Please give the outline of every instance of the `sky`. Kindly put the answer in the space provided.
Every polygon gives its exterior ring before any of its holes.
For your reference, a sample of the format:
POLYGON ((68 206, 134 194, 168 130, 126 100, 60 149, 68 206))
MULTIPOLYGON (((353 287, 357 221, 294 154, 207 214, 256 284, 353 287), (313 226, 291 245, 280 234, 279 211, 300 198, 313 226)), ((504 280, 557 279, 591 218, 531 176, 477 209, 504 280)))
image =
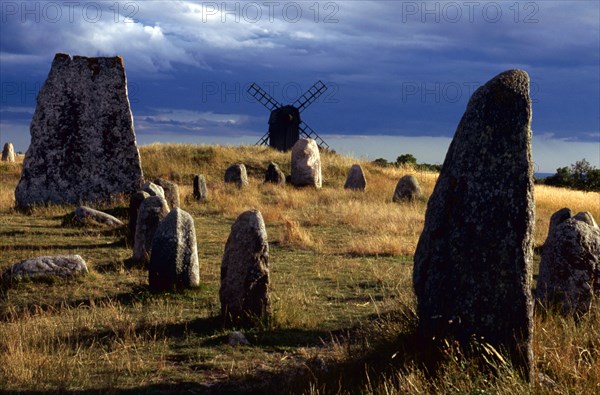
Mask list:
POLYGON ((25 151, 29 144, 29 127, 35 108, 35 99, 48 74, 55 52, 86 56, 123 56, 126 69, 129 95, 138 143, 169 142, 224 144, 253 144, 267 131, 268 111, 248 95, 245 89, 254 81, 281 103, 290 104, 320 79, 329 89, 302 114, 302 118, 336 151, 363 159, 385 158, 391 160, 404 153, 412 153, 421 162, 441 164, 472 91, 503 71, 518 68, 528 72, 531 79, 533 150, 535 172, 552 172, 583 158, 600 168, 600 2, 594 0, 564 1, 351 1, 92 1, 1 1, 0 6, 0 142, 12 141, 17 151, 25 151))

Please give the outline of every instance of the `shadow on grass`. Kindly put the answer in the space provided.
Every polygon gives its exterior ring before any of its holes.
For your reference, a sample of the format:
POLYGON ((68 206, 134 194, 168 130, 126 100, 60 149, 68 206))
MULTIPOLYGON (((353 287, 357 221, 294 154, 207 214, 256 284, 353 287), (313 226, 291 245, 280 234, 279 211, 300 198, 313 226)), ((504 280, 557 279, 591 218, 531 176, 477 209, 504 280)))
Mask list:
POLYGON ((90 250, 102 248, 127 248, 128 244, 125 238, 120 239, 109 243, 87 244, 70 244, 34 245, 30 244, 16 245, 0 245, 0 251, 28 251, 61 249, 64 250, 90 250))

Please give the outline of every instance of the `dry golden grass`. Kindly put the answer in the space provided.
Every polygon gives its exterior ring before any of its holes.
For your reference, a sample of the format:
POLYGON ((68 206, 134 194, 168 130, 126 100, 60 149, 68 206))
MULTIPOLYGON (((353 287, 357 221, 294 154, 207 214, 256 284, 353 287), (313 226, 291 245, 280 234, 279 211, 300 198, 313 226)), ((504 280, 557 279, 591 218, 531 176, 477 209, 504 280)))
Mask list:
MULTIPOLYGON (((205 384, 220 383, 239 392, 265 387, 264 393, 286 391, 314 393, 541 393, 593 393, 600 389, 600 317, 596 310, 578 323, 552 314, 537 315, 534 342, 537 369, 557 382, 554 388, 524 383, 506 366, 499 377, 493 378, 452 356, 433 378, 409 355, 410 341, 398 340, 412 329, 415 302, 412 290, 412 258, 423 224, 427 199, 399 204, 391 200, 397 180, 408 173, 417 176, 426 197, 431 194, 438 174, 416 171, 409 167, 380 168, 367 162, 323 152, 323 189, 281 187, 262 183, 264 168, 273 160, 289 175, 289 156, 263 147, 221 147, 201 145, 151 145, 140 148, 146 178, 167 177, 179 183, 182 207, 194 216, 201 264, 201 289, 178 295, 149 295, 145 270, 126 265, 131 252, 122 232, 95 228, 62 228, 61 218, 75 208, 71 206, 38 207, 28 215, 14 211, 14 190, 19 178, 21 165, 0 164, 0 272, 19 260, 42 254, 78 253, 88 261, 90 276, 74 282, 26 283, 0 291, 0 390, 77 390, 129 388, 137 392, 172 391, 178 388, 155 387, 159 383, 201 383, 188 388, 192 392, 206 392, 205 384), (233 349, 225 344, 226 332, 217 320, 219 310, 218 293, 221 255, 233 221, 243 210, 259 209, 264 217, 270 242, 271 283, 273 318, 269 327, 247 332, 253 346, 233 349), (240 190, 223 182, 222 176, 227 166, 240 161, 248 168, 250 187, 240 190), (348 171, 354 162, 363 165, 369 185, 364 193, 342 189, 348 171), (200 203, 191 198, 193 175, 205 174, 209 191, 209 202, 200 203), (323 360, 329 368, 324 372, 314 368, 313 362, 323 360)), ((551 214, 563 207, 589 212, 600 219, 600 195, 536 185, 536 247, 543 244, 551 214)), ((127 202, 121 199, 99 208, 123 210, 127 202)))

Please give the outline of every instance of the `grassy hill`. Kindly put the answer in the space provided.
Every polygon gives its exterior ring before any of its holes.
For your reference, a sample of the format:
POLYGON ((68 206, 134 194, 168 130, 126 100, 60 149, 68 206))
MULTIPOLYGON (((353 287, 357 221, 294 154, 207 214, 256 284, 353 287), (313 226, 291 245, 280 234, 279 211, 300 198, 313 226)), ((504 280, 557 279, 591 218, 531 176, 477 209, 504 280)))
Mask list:
MULTIPOLYGON (((597 309, 577 323, 549 312, 536 313, 534 347, 537 370, 553 380, 555 384, 525 383, 507 366, 497 366, 500 374, 493 376, 481 371, 450 346, 441 365, 432 370, 426 354, 414 340, 415 306, 411 280, 413 255, 423 224, 427 200, 401 204, 390 201, 398 178, 406 174, 414 174, 429 197, 438 174, 401 167, 383 168, 332 153, 322 153, 324 187, 320 190, 263 185, 263 173, 269 162, 274 160, 289 175, 290 157, 265 147, 232 147, 156 144, 140 148, 145 178, 164 177, 179 183, 182 205, 195 219, 202 285, 198 290, 177 294, 153 295, 148 292, 146 270, 130 265, 131 251, 124 230, 64 227, 61 219, 75 208, 66 206, 40 207, 25 215, 14 210, 14 190, 20 176, 21 164, 0 163, 0 271, 23 259, 40 255, 79 254, 87 261, 91 274, 79 280, 21 284, 0 290, 0 390, 52 392, 156 392, 189 391, 193 393, 418 393, 592 393, 600 391, 600 313, 597 309), (255 207, 262 212, 269 235, 273 318, 269 326, 246 331, 251 346, 227 346, 228 331, 220 323, 218 294, 221 256, 233 221, 242 212, 255 207), (223 183, 222 176, 227 166, 238 161, 247 166, 251 186, 242 191, 223 183), (362 163, 369 184, 365 193, 343 190, 343 184, 352 163, 362 163), (193 175, 206 175, 210 200, 202 205, 191 198, 193 175)), ((545 239, 551 214, 563 207, 589 212, 600 219, 600 195, 536 185, 535 263, 539 262, 539 250, 545 239)), ((99 208, 126 220, 126 202, 119 200, 99 208)))

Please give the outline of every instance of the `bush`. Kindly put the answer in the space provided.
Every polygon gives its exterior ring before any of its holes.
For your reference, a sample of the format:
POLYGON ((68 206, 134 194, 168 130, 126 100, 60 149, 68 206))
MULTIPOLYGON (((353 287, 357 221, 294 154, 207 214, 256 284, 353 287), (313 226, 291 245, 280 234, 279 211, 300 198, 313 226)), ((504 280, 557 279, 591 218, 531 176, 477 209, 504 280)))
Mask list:
POLYGON ((543 183, 547 185, 571 188, 586 191, 600 191, 600 169, 597 169, 584 159, 583 159, 568 167, 558 168, 555 174, 545 179, 543 183))

